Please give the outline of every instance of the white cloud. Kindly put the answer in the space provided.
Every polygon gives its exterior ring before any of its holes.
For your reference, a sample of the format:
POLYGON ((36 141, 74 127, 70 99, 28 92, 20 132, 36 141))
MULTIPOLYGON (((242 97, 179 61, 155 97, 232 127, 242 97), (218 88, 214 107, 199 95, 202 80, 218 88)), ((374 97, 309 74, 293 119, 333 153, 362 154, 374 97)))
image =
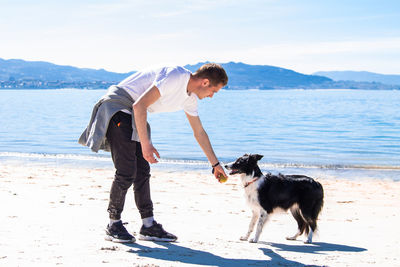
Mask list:
POLYGON ((329 70, 334 69, 349 69, 366 70, 380 72, 393 73, 394 62, 396 57, 400 59, 400 38, 382 38, 378 39, 324 42, 296 43, 288 43, 264 45, 242 50, 229 50, 213 55, 219 61, 240 61, 252 64, 272 65, 290 68, 300 72, 311 73, 323 69, 329 70))
POLYGON ((348 53, 362 53, 377 52, 391 50, 400 53, 400 38, 380 38, 382 39, 370 40, 342 41, 323 42, 279 44, 260 46, 244 51, 240 51, 241 53, 274 57, 303 56, 312 55, 316 55, 348 53))

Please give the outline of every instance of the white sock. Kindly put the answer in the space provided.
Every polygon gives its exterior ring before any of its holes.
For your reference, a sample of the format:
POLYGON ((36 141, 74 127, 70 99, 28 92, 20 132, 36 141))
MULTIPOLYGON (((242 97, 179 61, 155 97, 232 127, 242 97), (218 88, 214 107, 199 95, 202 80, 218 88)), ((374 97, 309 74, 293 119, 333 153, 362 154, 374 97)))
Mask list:
POLYGON ((151 227, 153 225, 154 217, 146 217, 148 218, 143 218, 142 220, 143 224, 146 228, 151 227))
POLYGON ((110 219, 110 225, 109 223, 110 227, 113 223, 119 222, 117 221, 122 221, 120 220, 116 220, 110 219))

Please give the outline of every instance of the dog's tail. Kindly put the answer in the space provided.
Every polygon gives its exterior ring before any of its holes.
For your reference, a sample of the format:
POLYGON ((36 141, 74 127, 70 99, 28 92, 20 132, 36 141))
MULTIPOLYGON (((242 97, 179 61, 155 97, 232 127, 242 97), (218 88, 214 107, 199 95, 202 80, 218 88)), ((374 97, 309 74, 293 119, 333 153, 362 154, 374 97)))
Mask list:
POLYGON ((324 191, 322 185, 318 182, 316 182, 316 185, 318 189, 319 193, 312 211, 312 215, 313 219, 317 220, 318 216, 322 210, 324 203, 324 191))
MULTIPOLYGON (((322 185, 318 182, 316 182, 315 185, 317 189, 317 195, 312 207, 311 212, 311 216, 310 221, 308 221, 310 227, 313 232, 315 232, 317 227, 317 220, 319 215, 322 210, 324 203, 324 193, 322 185)), ((308 234, 309 230, 307 226, 306 230, 306 234, 308 234)))
POLYGON ((308 199, 307 203, 302 203, 300 204, 304 204, 300 206, 301 212, 305 221, 306 221, 308 225, 305 229, 305 233, 309 235, 309 231, 315 232, 317 227, 317 220, 320 213, 323 207, 324 201, 323 202, 324 194, 323 188, 322 186, 319 182, 313 181, 312 185, 312 189, 309 194, 313 197, 308 199))

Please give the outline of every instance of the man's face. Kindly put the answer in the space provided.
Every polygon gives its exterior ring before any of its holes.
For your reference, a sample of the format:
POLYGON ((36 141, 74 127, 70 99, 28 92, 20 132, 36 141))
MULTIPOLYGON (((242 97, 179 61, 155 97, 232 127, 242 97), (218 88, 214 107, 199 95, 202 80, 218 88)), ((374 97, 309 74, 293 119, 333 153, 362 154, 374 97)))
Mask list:
POLYGON ((212 98, 214 94, 218 92, 223 86, 222 84, 219 84, 216 86, 211 85, 208 80, 207 81, 201 84, 201 87, 199 91, 198 98, 201 99, 208 97, 212 98))

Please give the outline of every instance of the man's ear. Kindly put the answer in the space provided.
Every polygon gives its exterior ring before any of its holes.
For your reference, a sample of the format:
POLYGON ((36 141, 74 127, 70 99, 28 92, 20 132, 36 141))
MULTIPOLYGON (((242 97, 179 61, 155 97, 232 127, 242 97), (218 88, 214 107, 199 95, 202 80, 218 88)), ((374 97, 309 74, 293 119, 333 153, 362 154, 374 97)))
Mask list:
POLYGON ((207 87, 211 84, 210 83, 209 79, 205 78, 203 78, 202 81, 202 83, 201 83, 203 87, 207 87))

